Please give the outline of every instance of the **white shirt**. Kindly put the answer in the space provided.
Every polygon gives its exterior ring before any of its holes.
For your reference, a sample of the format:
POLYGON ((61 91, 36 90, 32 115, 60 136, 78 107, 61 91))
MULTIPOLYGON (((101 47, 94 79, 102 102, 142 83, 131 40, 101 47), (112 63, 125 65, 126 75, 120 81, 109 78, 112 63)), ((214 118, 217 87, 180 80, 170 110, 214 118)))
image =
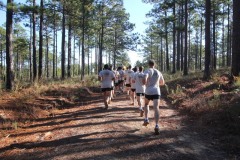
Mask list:
POLYGON ((114 80, 112 80, 114 77, 114 73, 112 71, 108 70, 102 70, 101 72, 100 70, 99 77, 103 78, 102 79, 101 84, 101 88, 111 88, 112 86, 112 81, 114 80))
POLYGON ((144 73, 142 72, 137 72, 134 77, 135 85, 136 89, 136 93, 145 93, 145 88, 146 88, 144 84, 143 85, 143 80, 145 77, 144 73))
POLYGON ((115 83, 118 83, 120 74, 119 73, 118 71, 114 71, 115 75, 115 83))
POLYGON ((161 78, 163 81, 163 77, 161 73, 156 69, 151 68, 145 71, 145 75, 147 80, 146 87, 146 92, 145 90, 146 95, 161 95, 160 91, 159 82, 161 78))
POLYGON ((131 82, 130 83, 131 74, 134 73, 133 71, 128 69, 128 70, 125 71, 126 80, 126 84, 130 84, 131 82))
POLYGON ((131 81, 130 84, 131 82, 131 87, 132 89, 136 89, 135 82, 133 82, 135 75, 137 72, 132 72, 130 76, 131 81))
POLYGON ((124 80, 124 71, 122 70, 117 71, 119 72, 119 78, 117 79, 121 80, 124 80))

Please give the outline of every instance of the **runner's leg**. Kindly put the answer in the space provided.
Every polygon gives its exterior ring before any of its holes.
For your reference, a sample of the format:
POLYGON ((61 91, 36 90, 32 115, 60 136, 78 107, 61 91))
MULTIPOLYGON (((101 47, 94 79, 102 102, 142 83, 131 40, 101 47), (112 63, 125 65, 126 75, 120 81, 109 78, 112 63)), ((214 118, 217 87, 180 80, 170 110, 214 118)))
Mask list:
POLYGON ((138 96, 137 95, 137 100, 139 108, 140 110, 141 108, 141 99, 140 101, 141 96, 142 95, 138 96))
POLYGON ((135 105, 134 104, 134 100, 135 101, 134 97, 134 93, 131 89, 130 91, 130 96, 131 104, 135 105))
POLYGON ((153 102, 154 114, 156 126, 158 126, 159 120, 159 116, 160 118, 159 113, 159 99, 154 99, 153 102))
POLYGON ((145 115, 145 119, 149 120, 148 119, 149 107, 149 101, 146 97, 145 99, 145 105, 144 109, 145 115))

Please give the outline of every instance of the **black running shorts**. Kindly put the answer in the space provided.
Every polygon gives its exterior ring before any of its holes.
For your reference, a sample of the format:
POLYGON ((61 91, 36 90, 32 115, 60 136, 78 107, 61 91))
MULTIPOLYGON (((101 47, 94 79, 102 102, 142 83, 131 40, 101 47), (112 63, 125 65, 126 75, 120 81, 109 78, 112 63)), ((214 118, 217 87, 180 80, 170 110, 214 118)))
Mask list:
POLYGON ((126 87, 131 87, 131 84, 126 84, 126 87))
POLYGON ((124 82, 123 80, 119 80, 118 84, 119 83, 120 84, 124 82))
POLYGON ((160 95, 146 95, 145 93, 145 98, 149 100, 160 99, 160 95))
POLYGON ((142 93, 136 93, 137 96, 144 96, 146 94, 142 93))
POLYGON ((113 89, 111 88, 101 88, 102 92, 111 91, 113 89))
POLYGON ((137 90, 135 89, 131 89, 132 92, 135 92, 137 90))

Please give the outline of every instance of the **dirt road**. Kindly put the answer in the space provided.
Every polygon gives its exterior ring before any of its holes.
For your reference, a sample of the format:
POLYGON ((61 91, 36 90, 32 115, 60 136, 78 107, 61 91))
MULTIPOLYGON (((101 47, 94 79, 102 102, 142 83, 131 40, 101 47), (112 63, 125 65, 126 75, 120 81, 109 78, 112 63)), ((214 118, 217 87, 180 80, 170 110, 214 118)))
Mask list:
POLYGON ((150 117, 150 125, 146 127, 142 126, 143 118, 139 116, 137 108, 130 105, 130 101, 126 100, 125 95, 121 95, 113 100, 108 110, 104 110, 103 104, 99 102, 87 105, 78 105, 63 109, 52 117, 39 119, 35 122, 23 125, 16 131, 11 132, 0 139, 0 159, 14 159, 18 160, 25 159, 44 160, 51 159, 55 160, 98 159, 110 160, 119 159, 134 159, 138 160, 155 159, 173 160, 186 159, 202 160, 213 159, 236 159, 240 157, 232 157, 214 145, 210 138, 205 136, 197 130, 190 123, 186 121, 187 117, 183 116, 175 109, 162 100, 160 110, 161 114, 160 127, 161 130, 160 135, 154 135, 153 111, 151 108, 150 117))

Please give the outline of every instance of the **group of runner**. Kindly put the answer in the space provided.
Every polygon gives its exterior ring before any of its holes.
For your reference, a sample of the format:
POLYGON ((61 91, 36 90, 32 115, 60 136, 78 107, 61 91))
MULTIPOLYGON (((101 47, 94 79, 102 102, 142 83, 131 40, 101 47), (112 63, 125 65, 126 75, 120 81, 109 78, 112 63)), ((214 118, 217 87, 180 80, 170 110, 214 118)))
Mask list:
POLYGON ((143 125, 146 126, 149 124, 149 119, 148 115, 149 111, 149 101, 153 101, 154 114, 155 122, 155 129, 154 127, 155 134, 159 134, 159 102, 161 94, 160 90, 160 86, 165 84, 165 82, 162 73, 155 68, 155 64, 154 60, 149 60, 148 63, 149 68, 144 71, 144 68, 141 66, 132 68, 130 64, 126 69, 123 67, 118 67, 117 70, 113 70, 113 68, 111 65, 105 64, 103 70, 99 74, 99 79, 101 82, 101 88, 103 93, 104 101, 105 108, 108 109, 108 105, 110 104, 112 99, 118 94, 123 93, 125 89, 127 94, 125 98, 130 99, 131 105, 135 105, 135 97, 136 97, 139 110, 141 118, 144 114, 144 121, 143 125))

